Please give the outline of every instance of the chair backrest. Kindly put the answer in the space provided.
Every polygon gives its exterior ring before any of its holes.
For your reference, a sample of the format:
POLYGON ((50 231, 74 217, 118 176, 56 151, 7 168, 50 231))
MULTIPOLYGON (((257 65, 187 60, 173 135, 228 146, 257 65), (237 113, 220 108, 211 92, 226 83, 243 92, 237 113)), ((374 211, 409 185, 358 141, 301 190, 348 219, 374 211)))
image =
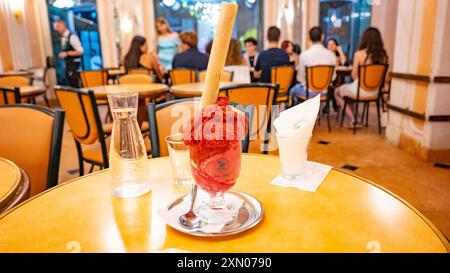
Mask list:
POLYGON ((135 68, 133 69, 129 69, 128 68, 127 73, 131 75, 137 75, 135 74, 141 75, 145 75, 150 76, 154 74, 152 69, 142 68, 135 68))
MULTIPOLYGON (((187 98, 183 99, 175 100, 156 105, 153 103, 148 104, 148 113, 150 125, 150 136, 152 148, 152 157, 169 156, 167 145, 165 142, 165 138, 170 135, 178 132, 181 133, 184 125, 193 117, 195 111, 200 109, 200 98, 187 98)), ((249 129, 251 126, 251 121, 253 117, 254 108, 244 109, 237 107, 239 111, 249 110, 245 113, 249 121, 249 129)), ((244 153, 248 151, 249 134, 246 137, 243 141, 242 149, 244 153)))
POLYGON ((18 87, 10 88, 6 88, 0 87, 0 105, 14 104, 21 103, 20 89, 18 87))
POLYGON ((384 84, 388 68, 388 64, 370 64, 366 65, 359 65, 359 88, 361 88, 367 92, 374 92, 374 94, 381 91, 384 84))
POLYGON ((281 66, 271 67, 271 83, 274 84, 279 84, 278 97, 283 96, 287 96, 291 85, 295 70, 293 66, 289 65, 285 65, 281 66))
POLYGON ((85 71, 81 71, 81 78, 82 84, 84 88, 94 87, 98 86, 105 85, 107 81, 107 74, 105 70, 87 70, 85 71))
POLYGON ((33 79, 26 76, 7 76, 5 77, 0 77, 0 87, 11 88, 27 86, 31 84, 33 79))
POLYGON ((253 115, 251 123, 252 125, 250 132, 250 136, 253 140, 255 136, 259 138, 263 132, 270 129, 271 109, 275 102, 278 92, 278 85, 263 83, 255 83, 251 84, 239 84, 231 86, 227 86, 220 89, 219 95, 228 97, 228 99, 234 103, 245 106, 253 105, 256 113, 253 115))
POLYGON ((64 111, 57 109, 53 111, 47 108, 39 106, 26 104, 17 104, 0 106, 0 121, 2 132, 0 135, 0 156, 8 159, 14 162, 28 174, 31 182, 31 196, 35 195, 51 187, 57 185, 58 179, 60 156, 64 122, 64 111))
POLYGON ((168 149, 164 139, 170 135, 177 132, 182 132, 183 126, 193 116, 195 111, 199 106, 199 99, 189 98, 176 100, 156 105, 154 103, 150 103, 148 107, 148 112, 150 127, 151 151, 153 157, 168 156, 168 149), (176 126, 173 128, 174 132, 172 130, 172 126, 176 126))
POLYGON ((122 84, 149 84, 153 83, 153 79, 152 77, 148 75, 138 74, 129 74, 127 75, 121 76, 119 79, 119 83, 122 84))
POLYGON ((309 92, 312 91, 318 93, 326 91, 330 85, 332 80, 335 67, 330 65, 319 65, 315 66, 306 67, 306 97, 309 98, 309 92))
MULTIPOLYGON (((225 82, 229 82, 233 81, 233 77, 234 73, 233 71, 223 71, 221 74, 221 76, 220 81, 225 82)), ((204 82, 206 77, 206 70, 198 72, 198 82, 204 82)))
POLYGON ((97 106, 93 91, 86 91, 68 87, 55 86, 55 92, 61 107, 66 111, 66 118, 75 140, 82 144, 87 145, 92 144, 98 140, 103 133, 97 106))
POLYGON ((196 71, 192 69, 177 68, 170 71, 169 73, 171 80, 172 85, 185 84, 190 83, 194 83, 196 80, 196 71))

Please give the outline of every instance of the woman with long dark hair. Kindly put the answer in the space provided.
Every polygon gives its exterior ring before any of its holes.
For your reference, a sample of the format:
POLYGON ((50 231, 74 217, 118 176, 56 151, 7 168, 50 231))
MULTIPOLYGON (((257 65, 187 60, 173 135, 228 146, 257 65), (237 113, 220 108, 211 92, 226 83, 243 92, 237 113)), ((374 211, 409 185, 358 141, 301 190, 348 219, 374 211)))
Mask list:
MULTIPOLYGON (((353 83, 345 84, 335 89, 335 97, 337 104, 342 108, 344 104, 344 97, 357 96, 359 66, 367 64, 388 64, 388 58, 380 32, 377 28, 369 27, 364 32, 360 40, 358 51, 355 52, 352 73, 353 83)), ((361 124, 355 123, 355 119, 352 110, 348 107, 344 110, 349 121, 346 125, 346 127, 353 128, 353 126, 361 127, 361 124)), ((360 89, 360 97, 373 96, 373 92, 368 92, 363 89, 360 89)))
POLYGON ((148 45, 145 37, 137 35, 133 37, 129 50, 124 58, 124 65, 126 69, 136 69, 140 68, 153 69, 160 80, 163 76, 160 70, 159 65, 157 59, 155 59, 153 55, 148 52, 148 45))
POLYGON ((347 59, 344 53, 343 52, 342 48, 339 44, 337 40, 334 38, 329 38, 326 45, 328 49, 329 50, 333 52, 336 56, 336 61, 337 65, 345 65, 347 59))

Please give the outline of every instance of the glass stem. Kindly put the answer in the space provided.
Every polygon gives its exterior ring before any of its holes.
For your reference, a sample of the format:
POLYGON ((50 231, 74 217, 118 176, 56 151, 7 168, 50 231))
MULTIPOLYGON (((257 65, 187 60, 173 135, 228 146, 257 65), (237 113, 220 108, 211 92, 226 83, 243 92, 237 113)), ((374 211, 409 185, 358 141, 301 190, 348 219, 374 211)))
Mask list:
POLYGON ((220 192, 213 196, 211 196, 209 203, 209 207, 213 209, 219 209, 223 208, 225 204, 224 200, 224 196, 223 193, 220 192))

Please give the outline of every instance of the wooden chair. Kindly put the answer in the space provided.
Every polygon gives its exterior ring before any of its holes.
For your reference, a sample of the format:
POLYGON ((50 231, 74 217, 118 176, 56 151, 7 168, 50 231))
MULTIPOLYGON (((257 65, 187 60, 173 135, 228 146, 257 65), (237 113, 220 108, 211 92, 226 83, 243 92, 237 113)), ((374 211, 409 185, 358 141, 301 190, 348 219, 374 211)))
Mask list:
POLYGON ((37 84, 35 83, 39 82, 42 84, 44 91, 43 97, 45 102, 48 107, 50 107, 49 101, 47 95, 47 91, 48 91, 50 87, 47 83, 47 74, 48 70, 47 67, 30 67, 26 70, 32 74, 31 78, 33 79, 33 84, 37 84))
MULTIPOLYGON (((23 87, 29 86, 33 84, 33 80, 31 77, 25 76, 8 76, 6 77, 1 77, 0 80, 0 87, 12 89, 18 87, 19 89, 23 87)), ((44 95, 45 97, 45 91, 43 88, 39 88, 37 87, 33 92, 26 94, 20 91, 21 95, 21 100, 25 102, 28 101, 34 103, 36 102, 35 98, 39 96, 44 95)), ((45 102, 48 104, 48 101, 45 102)))
MULTIPOLYGON (((151 125, 150 130, 150 136, 152 148, 151 149, 153 158, 169 155, 167 146, 165 142, 165 138, 174 133, 171 128, 176 124, 180 125, 176 130, 181 133, 184 124, 190 120, 196 110, 199 109, 200 103, 200 98, 186 98, 184 99, 175 100, 160 104, 150 103, 148 106, 148 112, 149 120, 151 125)), ((253 117, 253 107, 248 111, 239 106, 236 106, 237 109, 245 113, 249 121, 249 130, 251 127, 251 121, 253 117)), ((248 152, 249 142, 249 133, 242 143, 242 152, 248 152)))
POLYGON ((276 102, 278 91, 278 84, 258 83, 254 83, 250 84, 238 84, 224 87, 220 89, 219 95, 228 97, 228 99, 234 103, 245 106, 253 106, 255 110, 255 114, 252 118, 250 134, 250 144, 249 151, 258 153, 262 152, 266 153, 267 144, 270 142, 269 135, 271 128, 271 114, 272 107, 276 102))
POLYGON ((154 73, 153 69, 141 68, 136 68, 134 69, 129 69, 127 70, 127 74, 132 75, 145 75, 150 76, 154 75, 154 73))
POLYGON ((84 88, 88 88, 93 87, 105 85, 107 84, 107 74, 105 70, 85 70, 80 73, 82 85, 84 88))
MULTIPOLYGON (((332 81, 335 67, 327 65, 318 65, 316 66, 306 67, 306 95, 299 98, 302 102, 312 97, 318 93, 322 96, 320 97, 321 105, 325 104, 326 106, 330 104, 329 103, 328 90, 332 81), (310 94, 310 92, 314 92, 314 94, 310 94)), ((327 117, 328 132, 331 132, 330 114, 329 111, 326 113, 327 117)), ((321 112, 319 109, 319 125, 320 121, 321 112)))
POLYGON ((169 75, 171 80, 171 84, 174 85, 182 84, 193 83, 196 81, 196 71, 192 69, 180 68, 176 68, 178 69, 173 69, 169 71, 169 75))
MULTIPOLYGON (((378 123, 379 134, 381 134, 381 125, 380 108, 382 92, 382 88, 384 87, 384 84, 389 65, 385 64, 370 64, 368 65, 360 65, 358 72, 358 84, 356 96, 344 97, 344 106, 342 110, 341 121, 340 127, 344 126, 343 125, 343 121, 345 116, 345 111, 347 104, 351 103, 355 103, 355 125, 358 119, 359 103, 364 103, 364 107, 362 117, 362 123, 365 116, 365 122, 366 127, 368 126, 369 108, 371 102, 376 102, 378 123), (360 96, 361 89, 365 90, 364 91, 372 93, 374 95, 368 96, 360 96)), ((353 134, 356 134, 356 125, 353 128, 353 134)))
POLYGON ((154 82, 153 77, 149 76, 150 75, 138 74, 129 74, 127 75, 121 76, 119 79, 119 83, 122 84, 150 84, 154 82))
MULTIPOLYGON (((221 74, 221 79, 219 79, 223 82, 232 82, 233 80, 234 72, 230 71, 223 71, 221 74)), ((206 71, 200 71, 198 74, 198 82, 204 82, 206 77, 206 71)))
POLYGON ((278 84, 279 88, 277 97, 276 102, 279 103, 288 103, 289 105, 289 98, 290 100, 289 92, 294 74, 295 70, 293 66, 289 65, 284 65, 282 66, 272 67, 271 70, 271 83, 274 84, 278 84))
POLYGON ((0 156, 11 160, 27 173, 31 182, 31 197, 51 187, 57 185, 58 179, 64 122, 64 111, 57 109, 53 111, 48 108, 29 104, 16 104, 14 105, 6 105, 0 106, 0 121, 2 132, 0 135, 0 156))
POLYGON ((16 104, 20 104, 21 102, 20 90, 19 87, 12 88, 14 89, 0 87, 0 105, 16 104))
POLYGON ((78 155, 79 167, 79 172, 80 176, 84 175, 84 162, 90 163, 91 166, 90 173, 96 165, 101 169, 109 167, 108 162, 108 148, 105 134, 101 123, 96 100, 92 90, 85 91, 69 87, 55 86, 55 92, 61 106, 66 112, 67 121, 72 132, 73 137, 75 141, 78 155))

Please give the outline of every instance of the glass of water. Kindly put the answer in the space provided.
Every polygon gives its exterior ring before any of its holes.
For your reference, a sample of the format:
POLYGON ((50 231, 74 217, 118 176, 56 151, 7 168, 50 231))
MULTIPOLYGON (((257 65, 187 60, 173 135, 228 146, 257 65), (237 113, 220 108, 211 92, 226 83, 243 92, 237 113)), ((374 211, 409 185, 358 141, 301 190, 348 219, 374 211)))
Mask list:
POLYGON ((176 185, 189 185, 193 184, 193 180, 191 172, 190 164, 190 160, 189 147, 184 143, 182 134, 174 134, 168 136, 165 140, 168 146, 169 155, 174 179, 176 185))
POLYGON ((151 190, 148 174, 147 161, 147 156, 143 138, 137 120, 138 93, 123 93, 108 94, 109 105, 114 119, 111 140, 109 158, 109 163, 112 185, 112 189, 114 196, 121 198, 130 198, 140 196, 151 190))

